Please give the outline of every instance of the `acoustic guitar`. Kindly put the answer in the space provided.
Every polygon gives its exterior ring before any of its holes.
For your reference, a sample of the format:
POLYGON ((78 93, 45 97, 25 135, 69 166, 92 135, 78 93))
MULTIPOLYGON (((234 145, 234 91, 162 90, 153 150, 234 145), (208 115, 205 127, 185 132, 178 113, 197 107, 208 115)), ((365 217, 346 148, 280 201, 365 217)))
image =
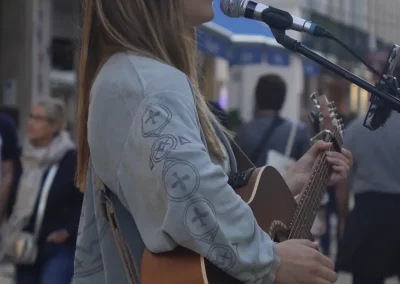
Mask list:
MULTIPOLYGON (((308 239, 313 240, 311 229, 332 171, 331 167, 327 162, 325 152, 321 152, 315 162, 311 178, 296 201, 284 180, 277 170, 268 166, 255 169, 252 173, 246 186, 236 189, 237 194, 248 203, 252 210, 260 227, 276 242, 280 242, 290 239, 308 239)), ((141 271, 141 284, 158 284, 162 283, 175 284, 228 284, 241 283, 221 270, 204 258, 195 253, 184 248, 180 247, 171 252, 159 254, 154 254, 146 250, 143 256, 141 271)), ((311 98, 314 104, 313 110, 309 117, 314 126, 322 130, 313 138, 312 142, 319 140, 333 142, 333 150, 340 150, 342 143, 342 127, 340 123, 333 103, 328 102, 326 97, 313 94, 311 98)), ((252 166, 246 156, 236 148, 236 154, 240 172, 252 166)))

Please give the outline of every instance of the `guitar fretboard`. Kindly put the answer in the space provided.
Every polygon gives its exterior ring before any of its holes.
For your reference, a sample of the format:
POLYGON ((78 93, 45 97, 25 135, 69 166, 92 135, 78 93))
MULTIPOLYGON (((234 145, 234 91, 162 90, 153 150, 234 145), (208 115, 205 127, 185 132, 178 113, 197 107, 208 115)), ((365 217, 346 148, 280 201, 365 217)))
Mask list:
MULTIPOLYGON (((327 185, 333 170, 327 160, 326 152, 322 152, 319 156, 314 167, 314 170, 309 182, 303 192, 290 227, 289 239, 307 239, 317 214, 327 185)), ((340 147, 343 143, 340 131, 335 127, 333 134, 334 140, 335 138, 340 147)))

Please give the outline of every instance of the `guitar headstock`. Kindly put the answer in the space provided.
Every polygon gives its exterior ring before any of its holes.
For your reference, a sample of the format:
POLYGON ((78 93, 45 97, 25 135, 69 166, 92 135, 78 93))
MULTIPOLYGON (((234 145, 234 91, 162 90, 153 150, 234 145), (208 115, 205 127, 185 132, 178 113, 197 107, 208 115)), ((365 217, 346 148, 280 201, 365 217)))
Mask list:
POLYGON ((337 132, 342 136, 344 125, 343 127, 343 122, 342 118, 340 118, 335 105, 334 102, 329 102, 325 95, 320 95, 317 93, 313 93, 310 97, 314 105, 312 110, 309 116, 310 123, 311 123, 316 134, 324 130, 328 130, 332 132, 337 132))

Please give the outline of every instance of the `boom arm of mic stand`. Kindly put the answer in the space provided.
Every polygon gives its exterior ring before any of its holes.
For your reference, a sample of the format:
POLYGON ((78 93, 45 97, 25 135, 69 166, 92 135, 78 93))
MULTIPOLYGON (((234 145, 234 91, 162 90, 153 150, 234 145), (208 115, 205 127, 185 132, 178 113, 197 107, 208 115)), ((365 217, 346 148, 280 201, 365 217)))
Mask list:
POLYGON ((275 37, 276 41, 284 47, 291 51, 296 52, 316 62, 334 73, 351 82, 355 84, 379 98, 383 101, 394 110, 400 112, 400 99, 379 90, 374 86, 345 69, 339 66, 320 56, 311 50, 304 46, 298 41, 286 35, 285 31, 281 30, 271 29, 275 37))

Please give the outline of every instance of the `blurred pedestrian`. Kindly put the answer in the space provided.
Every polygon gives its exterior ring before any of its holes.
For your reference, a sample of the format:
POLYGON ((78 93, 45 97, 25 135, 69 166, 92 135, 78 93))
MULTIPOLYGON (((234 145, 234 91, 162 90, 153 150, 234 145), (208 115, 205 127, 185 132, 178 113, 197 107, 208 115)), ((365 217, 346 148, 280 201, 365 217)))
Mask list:
POLYGON ((244 152, 258 168, 267 164, 274 166, 282 172, 286 170, 282 165, 287 167, 295 161, 301 158, 311 147, 309 133, 305 125, 298 123, 294 123, 280 116, 280 112, 285 102, 287 89, 286 84, 282 78, 278 75, 272 74, 261 76, 257 84, 255 92, 255 118, 247 124, 243 125, 240 131, 236 134, 235 140, 244 152))
POLYGON ((12 261, 16 266, 16 284, 69 284, 72 278, 75 246, 77 231, 83 196, 74 185, 74 180, 76 165, 76 151, 75 146, 68 134, 64 131, 65 121, 65 108, 61 100, 47 98, 40 101, 32 107, 27 129, 27 138, 23 146, 22 161, 23 171, 18 188, 17 197, 10 219, 2 226, 2 234, 3 238, 2 253, 5 258, 12 261))
POLYGON ((337 258, 337 270, 342 271, 352 272, 354 284, 383 284, 385 279, 393 275, 400 275, 400 176, 397 171, 400 161, 398 150, 400 143, 400 137, 398 129, 400 128, 400 116, 394 111, 385 126, 373 131, 363 126, 364 118, 363 116, 350 123, 344 135, 344 146, 352 151, 354 159, 354 166, 350 171, 350 175, 347 183, 343 183, 337 192, 339 201, 340 216, 342 217, 340 231, 341 238, 337 258), (351 191, 354 195, 355 203, 354 209, 349 213, 349 195, 351 191))

